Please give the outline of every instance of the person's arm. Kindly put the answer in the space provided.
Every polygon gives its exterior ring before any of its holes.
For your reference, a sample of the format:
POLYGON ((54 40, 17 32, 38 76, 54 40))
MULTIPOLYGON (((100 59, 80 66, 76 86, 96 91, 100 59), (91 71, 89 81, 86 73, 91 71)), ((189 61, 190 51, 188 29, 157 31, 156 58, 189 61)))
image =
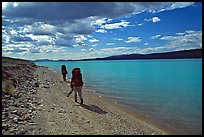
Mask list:
POLYGON ((71 87, 72 89, 74 84, 73 81, 73 77, 72 75, 71 81, 70 85, 71 83, 71 87))
POLYGON ((84 83, 81 72, 80 75, 81 75, 82 87, 84 83))

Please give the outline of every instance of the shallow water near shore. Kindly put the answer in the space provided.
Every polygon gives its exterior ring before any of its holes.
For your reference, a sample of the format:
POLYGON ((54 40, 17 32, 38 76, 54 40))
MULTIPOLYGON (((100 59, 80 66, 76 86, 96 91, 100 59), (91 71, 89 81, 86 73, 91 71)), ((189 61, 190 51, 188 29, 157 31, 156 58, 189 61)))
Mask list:
POLYGON ((62 63, 67 66, 68 72, 68 78, 71 78, 71 70, 75 67, 80 67, 83 75, 83 79, 85 83, 84 87, 93 91, 99 95, 108 97, 118 101, 123 106, 133 111, 146 115, 156 122, 160 126, 178 134, 202 134, 202 59, 176 59, 172 60, 126 60, 104 61, 78 61, 56 62, 35 62, 37 65, 46 66, 59 73, 60 73, 62 63))

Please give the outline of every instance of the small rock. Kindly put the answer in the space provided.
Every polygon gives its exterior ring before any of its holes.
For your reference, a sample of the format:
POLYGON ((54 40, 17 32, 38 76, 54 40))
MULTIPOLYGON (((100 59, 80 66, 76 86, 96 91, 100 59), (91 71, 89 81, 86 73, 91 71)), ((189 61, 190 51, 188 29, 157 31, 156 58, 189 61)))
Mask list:
POLYGON ((39 107, 38 110, 41 111, 44 109, 41 107, 39 107))
POLYGON ((15 135, 23 135, 27 132, 26 131, 22 129, 22 130, 15 132, 15 135))
POLYGON ((3 130, 8 131, 9 127, 9 125, 7 124, 2 124, 2 129, 5 129, 3 130))
POLYGON ((44 101, 42 100, 38 102, 37 101, 37 105, 39 105, 44 101))
POLYGON ((37 125, 37 123, 27 123, 30 125, 37 125))
POLYGON ((19 119, 18 115, 17 117, 16 115, 14 118, 13 116, 13 121, 14 123, 18 123, 19 119))
POLYGON ((60 113, 65 113, 65 110, 63 109, 61 109, 57 112, 60 113))
POLYGON ((50 88, 49 85, 44 85, 43 88, 50 88))

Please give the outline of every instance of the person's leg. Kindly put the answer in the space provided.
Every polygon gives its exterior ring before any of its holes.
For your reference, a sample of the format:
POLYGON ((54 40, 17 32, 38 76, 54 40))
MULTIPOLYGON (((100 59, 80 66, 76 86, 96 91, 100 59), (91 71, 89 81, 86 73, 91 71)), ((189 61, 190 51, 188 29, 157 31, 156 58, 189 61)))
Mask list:
POLYGON ((84 104, 83 103, 82 90, 81 91, 82 87, 81 86, 79 87, 77 87, 77 91, 80 99, 81 100, 80 104, 84 104))
POLYGON ((68 97, 72 94, 73 90, 73 89, 67 94, 67 98, 68 97))
POLYGON ((63 80, 66 81, 66 74, 63 74, 63 80))
POLYGON ((74 97, 76 103, 77 101, 77 91, 76 87, 73 87, 74 91, 74 97))

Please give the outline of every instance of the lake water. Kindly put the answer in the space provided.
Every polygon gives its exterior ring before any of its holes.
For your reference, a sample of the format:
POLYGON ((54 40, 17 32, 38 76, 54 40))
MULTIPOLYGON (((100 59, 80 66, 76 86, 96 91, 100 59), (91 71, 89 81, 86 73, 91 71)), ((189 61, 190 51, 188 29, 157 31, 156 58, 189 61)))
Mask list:
POLYGON ((37 65, 46 66, 60 73, 62 64, 66 65, 68 72, 68 78, 71 78, 71 70, 75 67, 80 67, 82 72, 86 88, 90 89, 99 95, 108 97, 116 100, 124 106, 133 111, 138 112, 147 116, 157 124, 164 128, 168 129, 176 134, 202 134, 202 59, 166 59, 164 60, 119 60, 97 61, 80 61, 46 62, 35 62, 37 65))

